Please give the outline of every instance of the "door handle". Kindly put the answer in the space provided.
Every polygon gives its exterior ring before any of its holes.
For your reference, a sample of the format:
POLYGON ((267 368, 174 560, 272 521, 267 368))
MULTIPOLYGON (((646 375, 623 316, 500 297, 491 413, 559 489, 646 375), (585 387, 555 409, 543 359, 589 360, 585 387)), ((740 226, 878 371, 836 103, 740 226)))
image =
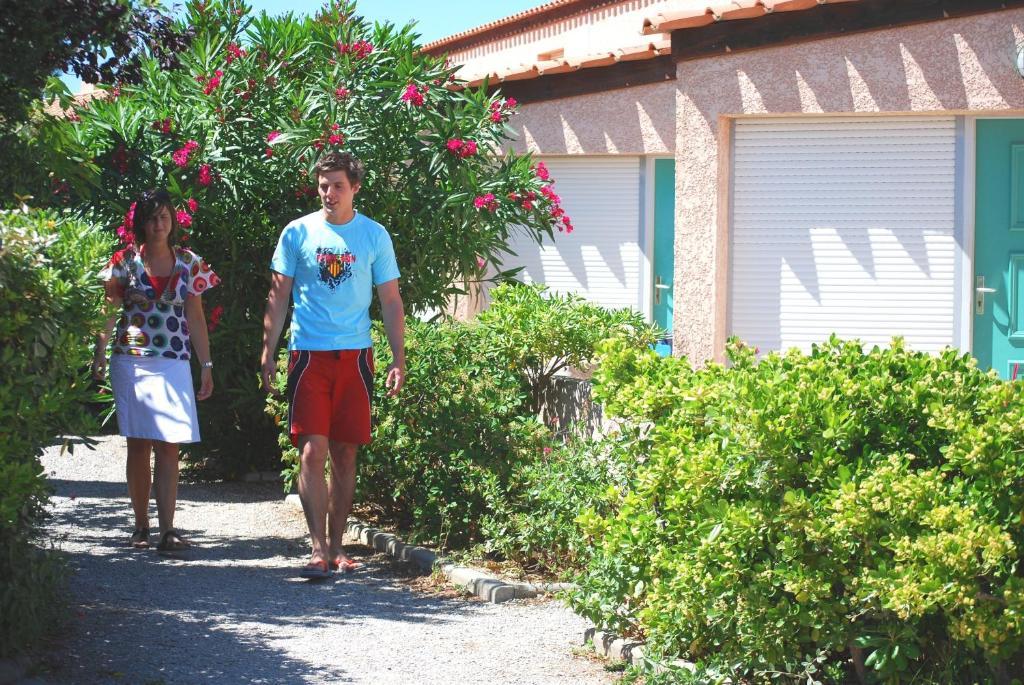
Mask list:
POLYGON ((975 307, 976 315, 983 315, 985 312, 985 294, 993 294, 997 292, 996 288, 985 287, 985 276, 977 276, 976 280, 975 297, 975 307))

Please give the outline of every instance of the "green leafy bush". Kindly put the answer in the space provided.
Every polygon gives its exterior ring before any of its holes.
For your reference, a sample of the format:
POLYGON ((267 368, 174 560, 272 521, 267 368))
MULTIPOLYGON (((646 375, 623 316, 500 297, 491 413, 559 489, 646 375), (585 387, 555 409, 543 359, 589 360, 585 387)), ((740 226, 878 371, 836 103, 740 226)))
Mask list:
POLYGON ((594 515, 607 515, 627 484, 633 468, 636 435, 601 440, 573 439, 564 444, 544 448, 543 455, 517 472, 506 488, 488 493, 489 511, 482 523, 486 549, 518 564, 526 570, 565 577, 583 568, 589 560, 591 544, 577 520, 581 512, 590 511, 594 515))
POLYGON ((100 286, 96 276, 109 242, 99 231, 51 213, 0 212, 0 578, 4 579, 0 593, 0 657, 30 649, 50 628, 59 611, 58 589, 60 574, 59 563, 36 548, 37 526, 49 493, 39 460, 42 449, 60 435, 80 433, 93 427, 86 404, 96 398, 89 379, 90 349, 87 342, 100 317, 100 286))
POLYGON ((630 309, 609 310, 591 303, 576 295, 554 293, 542 285, 524 285, 520 283, 508 283, 491 290, 491 305, 479 315, 480 323, 495 333, 495 342, 501 354, 524 379, 530 389, 531 407, 539 412, 556 374, 569 369, 588 371, 593 360, 597 343, 615 335, 625 336, 632 345, 642 346, 654 343, 657 328, 646 323, 642 315, 630 309))
MULTIPOLYGON (((376 384, 373 405, 377 419, 372 443, 360 451, 358 475, 359 499, 379 510, 383 516, 412 533, 413 539, 425 539, 455 547, 479 538, 479 519, 486 510, 485 489, 505 489, 512 475, 540 453, 547 431, 526 409, 527 397, 518 375, 496 354, 492 334, 481 326, 455 323, 427 323, 408 320, 406 333, 408 372, 403 391, 398 397, 388 397, 381 381, 376 384)), ((291 481, 298 470, 298 454, 286 439, 286 406, 282 400, 274 398, 270 408, 282 427, 281 444, 289 446, 284 456, 290 467, 287 475, 291 481)), ((386 340, 379 329, 374 331, 377 369, 383 369, 389 363, 386 340)))
POLYGON ((365 22, 350 2, 332 2, 315 17, 253 15, 237 0, 190 1, 179 16, 195 34, 190 47, 178 55, 183 68, 164 71, 152 60, 143 63, 141 84, 108 89, 68 120, 54 120, 48 135, 63 156, 79 160, 75 178, 68 179, 74 202, 113 230, 124 221, 129 202, 142 188, 167 185, 190 235, 188 242, 220 275, 223 283, 203 298, 211 321, 217 399, 200 412, 204 441, 189 447, 192 461, 233 476, 277 461, 276 428, 262 413, 263 400, 257 381, 264 304, 269 284, 269 261, 283 225, 320 207, 311 171, 325 151, 345 149, 361 157, 368 170, 355 206, 387 227, 393 239, 402 276, 402 295, 411 313, 441 308, 463 282, 483 280, 486 263, 499 265, 512 231, 521 231, 537 240, 571 228, 545 171, 526 156, 502 153, 515 103, 483 89, 454 89, 453 67, 420 51, 413 28, 365 22))
POLYGON ((832 340, 808 353, 770 354, 758 362, 753 351, 734 341, 729 348, 733 368, 712 365, 694 372, 683 359, 662 359, 615 341, 604 347, 594 393, 615 414, 653 425, 651 453, 609 515, 591 512, 580 519, 597 547, 574 601, 579 610, 599 624, 646 637, 660 655, 728 667, 731 678, 809 677, 809 664, 820 674, 861 662, 881 682, 954 682, 996 681, 1007 673, 1021 672, 1024 590, 1019 564, 1024 522, 1024 386, 979 371, 974 360, 950 349, 937 356, 911 353, 896 339, 891 348, 863 352, 859 343, 832 340))
MULTIPOLYGON (((484 515, 492 531, 500 530, 499 513, 511 515, 523 503, 511 504, 528 485, 524 473, 540 478, 544 467, 535 472, 527 470, 537 461, 554 462, 544 454, 552 433, 540 423, 530 400, 537 395, 535 378, 527 371, 544 360, 533 351, 543 350, 545 356, 581 363, 593 357, 596 340, 624 333, 632 345, 645 345, 654 335, 636 314, 599 309, 577 297, 549 295, 539 287, 507 285, 493 290, 493 312, 471 323, 407 321, 406 341, 408 373, 404 389, 397 397, 388 397, 381 381, 376 384, 374 402, 375 425, 373 442, 360 453, 358 497, 414 536, 456 548, 482 540, 484 515)), ((298 472, 298 456, 285 433, 287 408, 280 397, 270 399, 267 410, 280 427, 279 443, 285 454, 287 488, 298 472)), ((382 331, 374 330, 376 367, 385 369, 391 355, 382 331)), ((279 364, 278 389, 286 387, 285 363, 279 364)), ((567 502, 562 505, 566 525, 571 525, 567 502)), ((521 518, 517 526, 528 525, 521 518)))

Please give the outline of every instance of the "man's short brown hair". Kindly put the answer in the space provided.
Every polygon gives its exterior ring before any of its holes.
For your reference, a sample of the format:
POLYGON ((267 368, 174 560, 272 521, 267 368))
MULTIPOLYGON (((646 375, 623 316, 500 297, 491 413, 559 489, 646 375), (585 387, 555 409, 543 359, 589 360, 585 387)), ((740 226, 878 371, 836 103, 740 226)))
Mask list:
POLYGON ((332 151, 322 157, 315 167, 314 172, 318 180, 320 176, 328 172, 337 171, 344 171, 353 186, 361 183, 365 174, 365 168, 362 162, 349 152, 338 152, 332 151))

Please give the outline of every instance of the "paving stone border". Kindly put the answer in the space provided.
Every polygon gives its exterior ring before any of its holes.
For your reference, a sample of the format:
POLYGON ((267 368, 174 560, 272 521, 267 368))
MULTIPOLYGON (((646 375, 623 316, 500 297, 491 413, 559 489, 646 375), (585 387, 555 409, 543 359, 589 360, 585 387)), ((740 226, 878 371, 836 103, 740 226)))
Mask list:
MULTIPOLYGON (((639 665, 644 664, 655 673, 660 673, 668 670, 663 664, 649 662, 645 663, 645 657, 644 653, 645 643, 619 637, 615 634, 592 627, 585 630, 583 636, 583 644, 592 643, 595 653, 602 657, 614 662, 624 662, 630 665, 639 665)), ((670 666, 695 671, 695 665, 684 660, 674 660, 670 666)))
MULTIPOLYGON (((364 544, 401 561, 411 562, 425 573, 432 573, 435 569, 441 572, 451 584, 461 587, 481 599, 493 603, 501 603, 515 599, 525 599, 569 589, 575 586, 568 583, 530 583, 504 580, 491 573, 477 568, 457 565, 445 557, 440 557, 431 549, 405 543, 395 535, 375 528, 353 517, 348 517, 347 532, 364 544)), ((301 509, 301 503, 297 494, 286 496, 286 501, 301 509)))

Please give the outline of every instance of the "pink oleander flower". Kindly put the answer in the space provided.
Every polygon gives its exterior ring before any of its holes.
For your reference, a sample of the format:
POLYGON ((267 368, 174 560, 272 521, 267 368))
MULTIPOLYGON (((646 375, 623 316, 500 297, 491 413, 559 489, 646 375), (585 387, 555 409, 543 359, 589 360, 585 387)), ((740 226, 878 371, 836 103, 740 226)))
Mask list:
POLYGON ((205 86, 203 91, 205 95, 209 95, 220 85, 223 74, 223 70, 216 70, 214 76, 210 77, 205 86))
POLYGON ((190 153, 195 150, 199 148, 199 145, 197 141, 190 139, 185 144, 184 148, 190 153))
POLYGON ((194 214, 197 210, 199 205, 197 201, 193 198, 189 198, 186 203, 188 207, 190 212, 194 214))
POLYGON ((533 203, 527 199, 522 201, 521 206, 526 211, 531 211, 534 207, 533 203))
POLYGON ((474 207, 479 210, 485 209, 491 212, 496 211, 498 204, 496 199, 493 193, 488 193, 481 196, 477 196, 474 200, 474 207))
POLYGON ((189 157, 189 151, 183 148, 175 151, 172 155, 172 160, 178 167, 183 168, 188 165, 189 157))
POLYGON ((478 269, 484 269, 486 262, 482 257, 478 255, 476 258, 476 262, 478 267, 478 269))
POLYGON ((134 241, 134 233, 123 224, 121 224, 116 228, 117 235, 121 242, 126 245, 131 245, 134 241))
POLYGON ((280 131, 275 130, 268 133, 266 139, 267 143, 271 143, 279 137, 281 136, 280 131))
POLYGON ((217 305, 210 311, 208 323, 208 329, 211 333, 217 328, 223 315, 224 309, 223 305, 217 305))
POLYGON ((534 170, 537 177, 543 181, 548 181, 550 177, 550 174, 546 166, 543 162, 539 162, 534 166, 534 170))
POLYGON ((506 109, 511 109, 516 107, 518 103, 515 98, 509 97, 504 101, 503 106, 506 109))
POLYGON ((560 198, 553 190, 551 185, 546 185, 541 187, 541 194, 545 197, 552 203, 556 205, 560 203, 560 198))
POLYGON ((366 57, 371 54, 374 48, 372 44, 365 40, 360 40, 350 44, 339 41, 336 44, 336 48, 340 54, 350 54, 357 59, 361 59, 366 57))
POLYGON ((66 116, 67 120, 74 123, 77 123, 81 121, 81 118, 75 109, 70 109, 66 116))
POLYGON ((328 139, 328 145, 339 145, 343 144, 344 140, 344 136, 340 134, 331 134, 328 139))
POLYGON ((477 143, 471 140, 463 141, 461 148, 459 151, 459 155, 462 159, 476 154, 477 150, 477 143))
POLYGON ((176 213, 176 219, 179 226, 183 228, 189 228, 192 224, 192 217, 189 213, 184 210, 178 210, 176 213))
POLYGON ((200 186, 207 187, 212 183, 213 179, 212 170, 210 164, 202 164, 199 169, 197 181, 200 186))
POLYGON ((265 150, 265 156, 269 158, 274 156, 273 155, 273 150, 269 147, 268 146, 265 150))
POLYGON ((402 101, 410 103, 411 105, 419 107, 424 105, 425 101, 424 94, 415 84, 408 84, 405 89, 401 97, 402 101))
POLYGON ((347 88, 343 87, 339 87, 334 90, 335 97, 339 100, 345 99, 349 96, 350 92, 347 88))
POLYGON ((333 131, 338 131, 340 128, 340 124, 336 123, 332 123, 334 124, 331 124, 330 129, 333 131))
POLYGON ((126 213, 123 224, 127 229, 134 229, 134 214, 136 209, 137 203, 132 201, 126 213))
POLYGON ((463 145, 463 141, 454 137, 453 139, 449 139, 446 145, 448 151, 453 154, 458 155, 463 145))
POLYGON ((241 48, 237 43, 231 42, 226 47, 227 56, 226 57, 226 63, 230 65, 235 59, 239 59, 247 56, 247 51, 241 48))
POLYGON ((503 121, 504 117, 499 110, 493 110, 490 115, 490 120, 495 123, 499 123, 503 121))

